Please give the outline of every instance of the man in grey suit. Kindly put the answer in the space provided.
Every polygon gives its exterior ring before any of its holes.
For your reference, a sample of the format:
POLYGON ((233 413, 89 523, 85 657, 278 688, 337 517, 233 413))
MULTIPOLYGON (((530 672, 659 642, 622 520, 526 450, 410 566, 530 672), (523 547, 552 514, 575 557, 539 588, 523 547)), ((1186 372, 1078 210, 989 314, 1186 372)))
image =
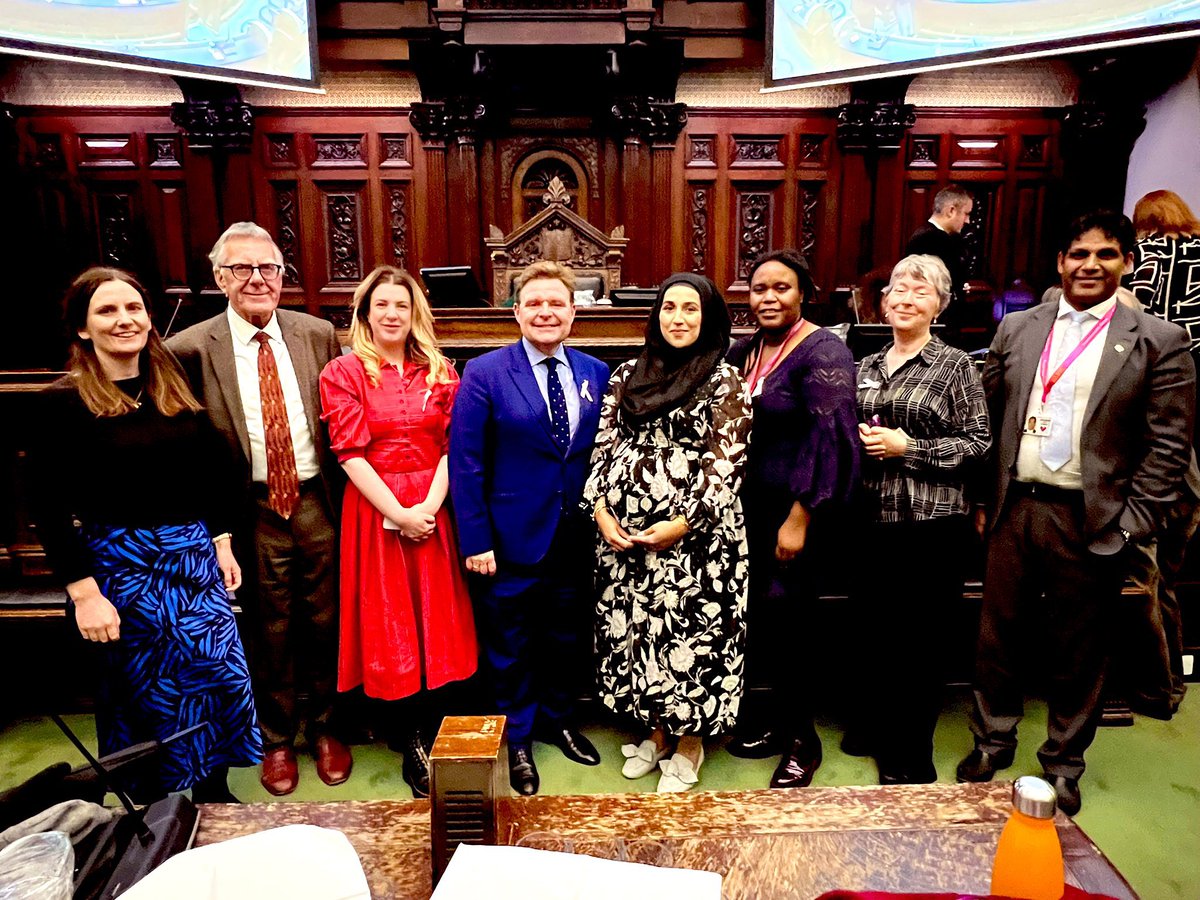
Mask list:
POLYGON ((300 778, 293 746, 299 727, 298 692, 309 696, 306 736, 322 780, 332 786, 348 779, 352 763, 348 749, 330 732, 337 657, 336 511, 339 494, 338 470, 321 423, 318 378, 324 366, 341 352, 332 324, 302 313, 278 309, 283 278, 283 257, 268 232, 252 222, 232 224, 217 241, 210 254, 215 280, 230 301, 225 311, 172 337, 167 345, 179 359, 214 425, 226 438, 242 467, 248 522, 256 552, 256 600, 252 616, 258 625, 254 671, 261 728, 266 746, 260 781, 271 794, 281 795, 293 792, 300 778))
POLYGON ((976 747, 957 767, 959 781, 986 781, 1013 762, 1023 698, 1020 670, 1028 663, 1047 676, 1048 736, 1037 754, 1064 812, 1072 816, 1081 806, 1078 781, 1084 770, 1084 752, 1095 736, 1108 651, 1110 622, 1131 563, 1132 547, 1153 541, 1184 490, 1190 458, 1196 378, 1184 330, 1117 301, 1118 282, 1132 261, 1135 236, 1130 220, 1116 213, 1096 212, 1072 222, 1058 255, 1063 298, 1005 317, 990 348, 984 373, 996 449, 985 586, 976 664, 972 726, 976 747))

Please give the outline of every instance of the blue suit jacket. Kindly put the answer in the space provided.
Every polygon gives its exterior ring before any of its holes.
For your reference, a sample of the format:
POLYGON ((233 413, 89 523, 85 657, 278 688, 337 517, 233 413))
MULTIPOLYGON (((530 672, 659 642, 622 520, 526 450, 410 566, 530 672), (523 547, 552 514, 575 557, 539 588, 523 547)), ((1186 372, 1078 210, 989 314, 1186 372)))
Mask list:
POLYGON ((609 367, 601 361, 567 347, 566 352, 580 396, 580 419, 569 449, 564 454, 553 441, 549 414, 520 341, 467 362, 455 402, 450 430, 449 477, 461 553, 466 557, 494 550, 498 564, 536 565, 545 557, 563 516, 577 516, 600 415, 600 402, 608 383, 609 367))

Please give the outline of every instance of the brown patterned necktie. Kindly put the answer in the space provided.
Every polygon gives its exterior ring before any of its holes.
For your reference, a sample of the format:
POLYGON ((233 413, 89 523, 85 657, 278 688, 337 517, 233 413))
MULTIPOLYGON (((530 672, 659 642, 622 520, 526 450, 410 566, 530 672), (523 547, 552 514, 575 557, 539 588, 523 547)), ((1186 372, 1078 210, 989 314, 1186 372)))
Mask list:
POLYGON ((291 517, 299 498, 299 483, 286 406, 274 354, 269 345, 269 336, 262 330, 253 337, 259 342, 258 367, 261 406, 265 438, 267 467, 268 505, 285 520, 291 517))

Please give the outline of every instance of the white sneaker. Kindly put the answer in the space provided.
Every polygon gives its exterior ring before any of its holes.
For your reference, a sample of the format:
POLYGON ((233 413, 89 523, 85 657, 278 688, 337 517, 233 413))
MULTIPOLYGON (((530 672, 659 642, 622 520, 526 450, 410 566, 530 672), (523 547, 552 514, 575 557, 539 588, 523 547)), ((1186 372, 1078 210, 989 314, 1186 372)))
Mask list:
POLYGON ((643 741, 639 745, 629 744, 622 745, 621 752, 627 758, 622 769, 622 774, 629 779, 634 779, 642 777, 654 770, 659 762, 667 753, 666 749, 659 749, 653 740, 648 739, 643 741))
POLYGON ((656 791, 660 793, 679 792, 685 792, 691 789, 698 781, 698 770, 704 759, 703 747, 695 767, 687 757, 677 752, 668 760, 659 761, 659 766, 662 771, 656 791))

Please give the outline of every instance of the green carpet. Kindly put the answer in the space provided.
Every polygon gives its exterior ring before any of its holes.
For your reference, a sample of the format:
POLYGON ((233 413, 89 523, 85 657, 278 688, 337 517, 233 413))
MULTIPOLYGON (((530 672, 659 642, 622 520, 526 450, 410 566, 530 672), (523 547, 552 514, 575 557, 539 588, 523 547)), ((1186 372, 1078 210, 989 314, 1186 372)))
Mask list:
MULTIPOLYGON (((1083 809, 1075 819, 1117 866, 1144 900, 1197 900, 1200 896, 1200 688, 1192 686, 1192 694, 1171 723, 1138 717, 1134 728, 1103 728, 1088 755, 1089 768, 1082 781, 1083 809)), ((544 793, 556 794, 653 791, 657 780, 653 774, 632 783, 620 776, 620 745, 632 739, 603 723, 585 728, 605 759, 600 767, 584 767, 567 762, 553 747, 534 745, 544 793)), ((355 747, 355 770, 347 784, 331 789, 319 781, 309 759, 301 759, 301 785, 286 801, 314 801, 401 798, 412 796, 400 776, 400 758, 381 744, 355 747)), ((48 719, 31 718, 14 721, 0 731, 0 789, 11 786, 57 760, 78 761, 78 754, 48 719)), ((766 787, 775 760, 749 761, 732 758, 715 744, 702 768, 699 789, 724 790, 766 787)), ((966 723, 966 701, 960 697, 943 713, 938 726, 936 761, 940 781, 953 782, 955 764, 972 746, 966 723)), ((877 778, 873 762, 840 754, 836 729, 820 727, 826 756, 814 782, 819 786, 874 784, 877 778)), ((1045 706, 1034 702, 1029 708, 1015 765, 1003 774, 1008 777, 1040 772, 1035 753, 1045 731, 1045 706)), ((259 785, 255 769, 233 771, 230 779, 232 791, 245 801, 273 800, 259 785)), ((94 728, 90 715, 68 716, 69 724, 94 747, 94 728)))

